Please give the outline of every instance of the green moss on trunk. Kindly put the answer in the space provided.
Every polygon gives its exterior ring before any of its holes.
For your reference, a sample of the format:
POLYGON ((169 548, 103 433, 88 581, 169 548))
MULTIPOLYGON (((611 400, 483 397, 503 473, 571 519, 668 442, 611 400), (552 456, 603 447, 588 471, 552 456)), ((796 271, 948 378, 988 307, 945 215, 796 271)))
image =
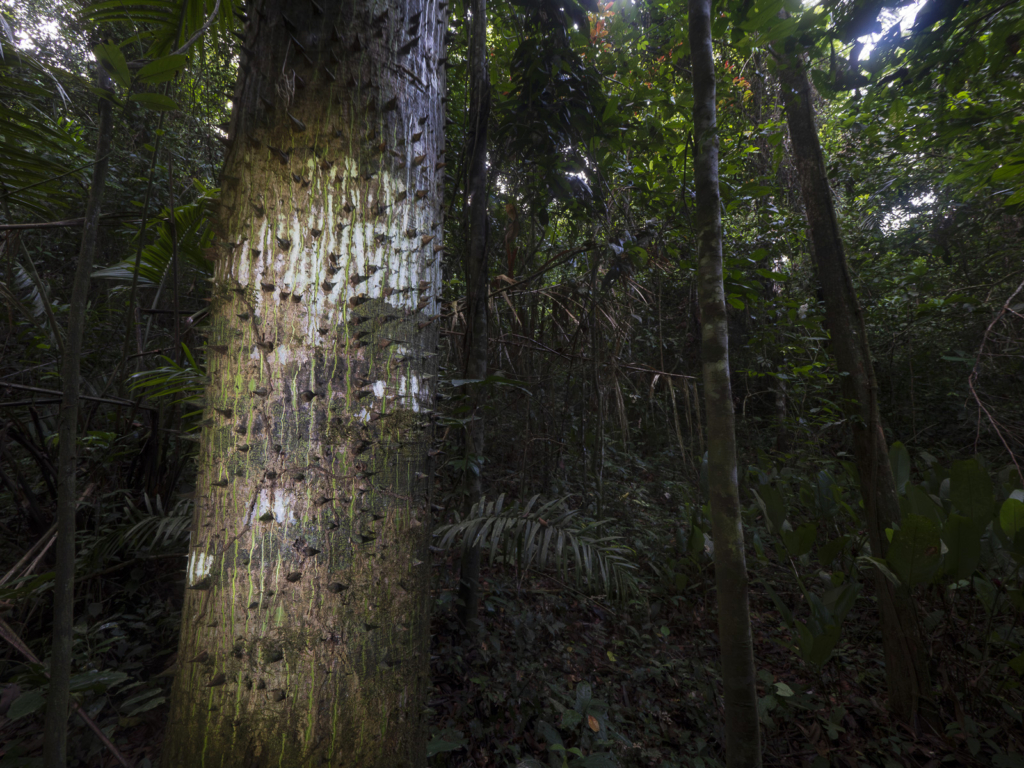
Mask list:
POLYGON ((250 11, 243 62, 223 179, 208 360, 210 379, 177 674, 163 766, 418 766, 425 762, 424 698, 427 686, 429 482, 428 451, 437 330, 433 318, 438 296, 443 148, 443 13, 392 3, 386 15, 364 3, 318 6, 268 2, 250 11), (404 51, 413 14, 421 26, 418 43, 404 51))

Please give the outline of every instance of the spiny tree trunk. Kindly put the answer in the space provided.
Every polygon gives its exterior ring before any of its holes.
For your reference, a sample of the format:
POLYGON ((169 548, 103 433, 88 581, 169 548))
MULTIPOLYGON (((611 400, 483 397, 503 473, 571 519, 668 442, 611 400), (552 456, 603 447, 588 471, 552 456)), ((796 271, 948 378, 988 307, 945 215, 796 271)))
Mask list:
MULTIPOLYGON (((794 159, 797 167, 815 264, 823 294, 831 346, 841 373, 842 390, 853 435, 856 464, 860 478, 872 555, 885 558, 889 542, 884 532, 899 515, 899 506, 877 403, 877 387, 863 317, 849 272, 814 117, 810 84, 800 56, 790 52, 779 56, 779 73, 794 159)), ((878 572, 875 576, 882 630, 887 684, 891 709, 896 716, 909 723, 916 717, 922 697, 928 697, 930 689, 926 660, 912 601, 878 572)))
MULTIPOLYGON (((487 377, 488 321, 487 251, 488 225, 487 143, 490 98, 490 86, 486 50, 486 0, 471 0, 470 69, 470 112, 469 116, 471 149, 468 182, 470 229, 469 246, 464 259, 467 288, 467 326, 464 377, 476 381, 487 377)), ((460 568, 459 611, 461 624, 471 633, 475 631, 479 600, 480 547, 473 547, 463 557, 460 568)), ((465 432, 467 454, 482 458, 484 447, 484 420, 478 386, 470 385, 467 388, 471 402, 471 420, 465 432)), ((483 496, 478 466, 469 476, 470 484, 465 513, 483 496)))
POLYGON ((436 362, 436 309, 440 278, 445 2, 399 0, 320 3, 264 0, 249 9, 229 150, 223 175, 208 361, 207 417, 202 439, 180 647, 163 763, 165 768, 333 766, 392 768, 425 764, 424 696, 428 684, 429 580, 429 473, 427 457, 436 362))
POLYGON ((693 71, 696 156, 694 166, 696 194, 695 222, 698 239, 698 289, 701 312, 703 373, 707 417, 709 497, 713 535, 719 633, 723 672, 727 766, 731 768, 747 768, 761 765, 759 728, 743 534, 738 493, 735 428, 728 353, 728 327, 724 290, 716 115, 716 81, 711 35, 710 0, 689 0, 689 37, 693 71))
MULTIPOLYGON (((113 120, 111 102, 103 97, 99 101, 99 118, 96 156, 69 310, 67 338, 61 365, 62 393, 59 426, 59 444, 56 561, 53 636, 50 670, 50 682, 44 735, 44 767, 49 768, 64 768, 66 761, 67 718, 70 701, 69 683, 71 670, 74 597, 77 442, 81 357, 90 278, 92 270, 108 169, 113 120)), ((109 88, 109 79, 102 68, 98 66, 98 88, 109 88)))

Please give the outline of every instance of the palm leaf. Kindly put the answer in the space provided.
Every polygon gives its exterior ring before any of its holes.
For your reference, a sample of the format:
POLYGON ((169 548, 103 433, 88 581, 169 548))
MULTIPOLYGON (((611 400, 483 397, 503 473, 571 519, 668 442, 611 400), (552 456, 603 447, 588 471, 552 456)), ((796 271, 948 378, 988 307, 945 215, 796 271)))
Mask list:
MULTIPOLYGON (((196 202, 174 208, 174 217, 178 256, 204 276, 212 273, 212 265, 203 252, 213 243, 213 233, 209 225, 209 217, 213 200, 207 189, 196 202)), ((165 208, 151 224, 153 241, 143 249, 139 269, 139 284, 145 286, 157 286, 172 267, 173 249, 170 221, 170 210, 165 208)), ((125 281, 131 281, 134 273, 134 258, 94 272, 93 277, 125 281)))
POLYGON ((629 550, 620 544, 617 536, 594 537, 592 531, 609 521, 602 521, 581 526, 572 524, 579 512, 567 509, 562 498, 536 506, 539 496, 535 496, 521 509, 503 510, 504 494, 495 501, 483 499, 473 507, 467 519, 439 527, 434 532, 441 549, 452 549, 460 539, 463 553, 475 547, 489 550, 490 562, 511 563, 526 571, 532 567, 554 571, 564 579, 573 581, 578 588, 624 600, 637 593, 636 565, 627 558, 629 550))
MULTIPOLYGON (((0 36, 0 158, 0 188, 7 203, 37 215, 44 215, 52 211, 55 201, 67 201, 69 196, 58 194, 58 179, 82 164, 85 153, 80 130, 63 118, 55 118, 39 105, 49 106, 56 95, 65 106, 69 98, 52 72, 0 36)), ((87 166, 80 171, 88 172, 87 166)))
MULTIPOLYGON (((135 29, 135 36, 127 42, 140 42, 148 45, 147 57, 157 58, 175 51, 203 26, 216 4, 216 0, 102 0, 86 6, 83 11, 84 20, 92 24, 105 24, 126 25, 135 29)), ((235 13, 243 10, 241 0, 222 0, 216 20, 211 28, 224 36, 235 28, 235 13)), ((197 41, 197 46, 203 46, 208 35, 197 41)))

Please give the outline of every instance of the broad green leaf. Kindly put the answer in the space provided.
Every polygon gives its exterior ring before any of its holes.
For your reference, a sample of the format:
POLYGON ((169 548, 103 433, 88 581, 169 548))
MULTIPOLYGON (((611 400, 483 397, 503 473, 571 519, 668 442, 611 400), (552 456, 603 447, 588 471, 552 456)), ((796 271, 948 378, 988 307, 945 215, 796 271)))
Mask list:
POLYGON ((137 102, 149 109, 160 111, 172 111, 178 109, 178 107, 174 100, 164 94, 154 93, 135 93, 129 96, 129 100, 137 102))
POLYGON ((125 57, 118 46, 112 43, 97 45, 93 50, 96 59, 110 75, 115 82, 123 88, 128 88, 131 82, 131 77, 125 57))
POLYGON ((1024 203, 1024 186, 1022 188, 1013 193, 1004 203, 1005 206, 1013 206, 1024 203))
POLYGON ((937 570, 941 562, 941 543, 938 527, 930 520, 924 517, 910 514, 903 520, 900 529, 894 532, 887 556, 886 561, 906 587, 910 588, 930 580, 937 570))
POLYGON ((906 490, 910 513, 928 518, 938 525, 942 525, 945 520, 945 513, 941 506, 932 497, 923 486, 908 484, 906 490))
POLYGON ((761 485, 754 493, 763 503, 765 512, 771 524, 773 532, 780 533, 787 514, 786 505, 780 492, 773 485, 761 485))
POLYGON ((845 535, 828 542, 818 549, 818 558, 821 565, 827 568, 844 550, 846 545, 850 539, 850 535, 845 535))
POLYGON ((988 473, 979 466, 975 459, 955 462, 951 465, 950 477, 950 498, 954 506, 962 513, 972 518, 983 526, 988 524, 993 519, 994 501, 992 483, 988 473))
POLYGON ((900 442, 895 442, 891 447, 889 453, 889 457, 895 482, 897 493, 904 494, 910 476, 911 462, 909 454, 905 446, 900 442))
POLYGON ((993 182, 999 182, 1018 175, 1024 172, 1024 164, 1008 164, 1000 167, 993 172, 991 178, 993 182))
POLYGON ((799 649, 801 657, 807 662, 819 668, 827 662, 840 638, 840 630, 834 623, 825 627, 821 633, 814 633, 803 622, 797 622, 797 628, 799 639, 799 649))
POLYGON ((976 575, 973 579, 973 586, 978 597, 987 612, 991 613, 995 606, 998 593, 996 586, 988 579, 976 575))
POLYGON ((794 620, 791 611, 785 602, 771 586, 767 581, 758 580, 758 583, 763 586, 779 612, 787 626, 794 626, 794 620))
POLYGON ((1011 541, 1014 540, 1018 532, 1024 530, 1024 503, 1014 498, 1008 498, 1003 504, 1000 510, 999 519, 1001 527, 1011 541))
POLYGON ((171 79, 189 62, 186 55, 168 55, 146 64, 137 74, 137 79, 141 82, 149 84, 160 83, 171 79))
POLYGON ((93 85, 86 85, 87 89, 100 99, 108 100, 114 105, 120 107, 125 103, 111 90, 102 89, 93 85))
POLYGON ((46 689, 33 689, 21 694, 11 705, 7 713, 7 718, 12 721, 33 713, 39 710, 46 704, 46 689))
POLYGON ((442 734, 436 735, 427 743, 427 756, 429 757, 444 752, 448 752, 463 748, 468 744, 467 740, 462 737, 462 732, 456 731, 449 729, 442 734))
POLYGON ((791 556, 798 557, 809 552, 813 546, 816 537, 817 529, 817 522, 809 522, 801 525, 792 531, 782 531, 782 537, 787 550, 791 556))
POLYGON ((784 698, 788 698, 794 695, 793 689, 787 684, 783 682, 775 682, 774 686, 778 695, 784 698))
POLYGON ((1012 670, 1019 675, 1024 676, 1024 652, 1009 661, 1008 663, 1012 670))
POLYGON ((69 687, 71 691, 91 690, 100 693, 127 680, 129 676, 123 672, 112 670, 93 670, 70 676, 69 687))
POLYGON ((958 580, 969 578, 978 566, 981 552, 981 539, 983 528, 976 521, 961 515, 951 514, 942 529, 942 539, 948 549, 944 557, 944 573, 958 580))

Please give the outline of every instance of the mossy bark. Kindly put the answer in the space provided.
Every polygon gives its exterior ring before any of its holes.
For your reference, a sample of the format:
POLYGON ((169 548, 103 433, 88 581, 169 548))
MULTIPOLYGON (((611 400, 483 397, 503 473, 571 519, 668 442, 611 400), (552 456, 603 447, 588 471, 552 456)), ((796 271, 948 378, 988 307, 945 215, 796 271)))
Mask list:
POLYGON ((428 685, 430 422, 433 392, 442 228, 445 3, 287 2, 268 0, 250 5, 222 185, 208 358, 208 387, 178 664, 163 757, 163 768, 287 766, 420 766, 425 764, 425 693, 428 685))
POLYGON ((724 688, 726 755, 729 768, 758 768, 761 764, 759 725, 743 533, 738 491, 735 425, 729 364, 728 320, 724 293, 721 208, 719 185, 715 66, 712 45, 710 0, 689 0, 689 36, 693 74, 695 143, 694 176, 696 199, 694 222, 698 239, 698 292, 701 312, 703 377, 707 418, 709 501, 713 534, 719 634, 724 688))

